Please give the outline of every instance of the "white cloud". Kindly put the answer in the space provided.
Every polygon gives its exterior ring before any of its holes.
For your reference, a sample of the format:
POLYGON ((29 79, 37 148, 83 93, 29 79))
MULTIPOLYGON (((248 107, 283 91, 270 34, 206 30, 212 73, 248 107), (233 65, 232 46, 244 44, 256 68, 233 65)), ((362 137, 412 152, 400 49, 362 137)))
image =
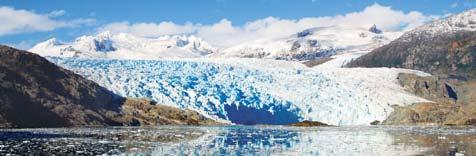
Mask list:
POLYGON ((50 17, 57 17, 62 16, 66 14, 66 11, 64 10, 56 10, 51 12, 47 15, 50 17))
POLYGON ((234 26, 231 21, 224 19, 214 24, 208 25, 194 24, 190 23, 182 24, 176 24, 171 22, 151 23, 139 23, 131 24, 127 22, 113 23, 105 26, 99 29, 101 31, 108 30, 116 33, 120 32, 131 33, 135 35, 147 37, 155 37, 163 35, 186 34, 194 34, 217 46, 225 47, 237 44, 251 40, 275 38, 290 35, 302 30, 314 27, 339 26, 347 26, 363 28, 367 28, 374 24, 385 31, 401 31, 413 28, 437 17, 434 16, 427 16, 417 11, 405 12, 393 9, 387 6, 382 6, 378 4, 374 4, 367 7, 363 10, 359 12, 354 12, 341 15, 322 17, 310 17, 298 19, 282 19, 274 17, 270 17, 249 22, 241 26, 234 26))
POLYGON ((450 8, 454 8, 458 7, 458 3, 456 1, 454 4, 453 2, 450 6, 450 8))
POLYGON ((1 43, 6 45, 8 46, 23 50, 25 50, 30 49, 35 43, 36 45, 36 42, 32 40, 24 40, 26 41, 22 41, 17 43, 1 43))
POLYGON ((52 19, 53 16, 59 16, 64 15, 65 11, 54 11, 48 14, 38 14, 31 11, 23 10, 17 10, 13 8, 9 7, 0 6, 0 20, 3 24, 0 24, 0 36, 5 35, 11 34, 15 34, 27 32, 46 31, 50 31, 58 28, 67 27, 72 27, 79 26, 85 24, 89 24, 95 21, 94 19, 76 19, 68 21, 64 21, 52 19))
POLYGON ((198 26, 200 25, 193 25, 192 23, 188 23, 181 25, 176 24, 172 22, 162 22, 157 24, 155 23, 142 23, 130 24, 127 22, 118 22, 116 23, 112 23, 100 28, 99 27, 99 31, 110 31, 113 33, 131 33, 138 36, 149 37, 153 37, 165 35, 176 34, 187 34, 195 32, 198 26))

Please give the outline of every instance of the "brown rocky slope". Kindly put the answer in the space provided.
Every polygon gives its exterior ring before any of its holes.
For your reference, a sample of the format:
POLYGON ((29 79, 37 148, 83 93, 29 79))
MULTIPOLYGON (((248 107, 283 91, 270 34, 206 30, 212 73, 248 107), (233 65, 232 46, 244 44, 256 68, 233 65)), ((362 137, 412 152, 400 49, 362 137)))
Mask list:
POLYGON ((476 81, 461 81, 452 79, 440 78, 435 76, 427 77, 421 77, 411 74, 400 74, 398 78, 400 83, 405 89, 407 91, 419 96, 433 101, 435 103, 419 103, 404 107, 395 107, 395 110, 382 124, 427 124, 450 125, 476 125, 476 81))
POLYGON ((191 124, 195 125, 206 124, 219 124, 202 116, 195 112, 188 110, 182 110, 175 108, 157 105, 147 100, 129 99, 116 95, 92 81, 86 79, 72 72, 62 68, 35 54, 0 45, 0 127, 56 127, 79 126, 106 126, 139 125, 182 124, 191 124))

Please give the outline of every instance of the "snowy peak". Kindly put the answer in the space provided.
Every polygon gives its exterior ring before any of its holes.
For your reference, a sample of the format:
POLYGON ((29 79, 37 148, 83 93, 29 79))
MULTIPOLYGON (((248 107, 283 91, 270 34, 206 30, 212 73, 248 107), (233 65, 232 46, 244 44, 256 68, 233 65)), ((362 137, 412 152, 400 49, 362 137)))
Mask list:
POLYGON ((88 52, 106 52, 115 51, 116 49, 113 45, 112 35, 108 32, 104 32, 94 36, 82 36, 76 39, 75 42, 76 46, 75 46, 78 50, 88 52))
POLYGON ((377 34, 381 34, 384 32, 382 30, 378 29, 376 25, 374 24, 373 26, 369 28, 369 32, 370 32, 377 34))
POLYGON ((53 38, 49 39, 43 42, 36 45, 37 46, 46 47, 50 47, 58 45, 62 45, 62 43, 60 43, 56 38, 53 38))
POLYGON ((449 33, 454 33, 460 31, 476 31, 476 9, 472 9, 466 11, 459 14, 453 15, 444 19, 436 20, 428 24, 419 27, 402 35, 402 38, 417 37, 421 38, 423 37, 430 38, 439 35, 443 35, 449 33))
POLYGON ((308 29, 297 33, 297 37, 300 38, 306 37, 307 36, 312 35, 313 31, 312 33, 312 29, 308 29))
POLYGON ((100 33, 99 33, 95 36, 99 39, 102 40, 106 40, 112 38, 112 33, 109 31, 105 31, 100 33))
POLYGON ((318 59, 324 57, 328 57, 344 51, 357 48, 366 50, 375 48, 380 46, 399 36, 401 34, 397 32, 390 32, 384 33, 374 25, 370 30, 363 28, 332 26, 334 27, 320 27, 308 29, 286 37, 268 40, 259 40, 253 41, 228 48, 221 52, 220 55, 224 57, 241 57, 264 58, 288 60, 299 60, 297 61, 318 59))
POLYGON ((113 38, 110 36, 112 36, 110 32, 108 31, 105 32, 101 33, 96 36, 96 39, 92 42, 94 42, 94 46, 96 51, 108 52, 109 51, 114 51, 117 49, 113 47, 113 42, 111 38, 113 38))
POLYGON ((118 34, 112 34, 111 32, 105 31, 93 36, 83 36, 76 38, 72 43, 60 43, 54 38, 38 44, 29 50, 32 52, 37 53, 43 56, 77 57, 84 57, 126 59, 154 59, 172 57, 199 57, 213 53, 217 50, 201 39, 194 36, 177 35, 173 36, 164 36, 157 38, 145 38, 139 37, 129 34, 122 33, 118 34))
POLYGON ((192 35, 191 36, 179 35, 175 35, 173 36, 165 36, 158 39, 161 40, 165 42, 170 41, 167 45, 167 48, 179 47, 185 49, 187 49, 191 51, 195 51, 199 52, 203 55, 211 54, 212 53, 218 50, 209 44, 201 39, 192 35))

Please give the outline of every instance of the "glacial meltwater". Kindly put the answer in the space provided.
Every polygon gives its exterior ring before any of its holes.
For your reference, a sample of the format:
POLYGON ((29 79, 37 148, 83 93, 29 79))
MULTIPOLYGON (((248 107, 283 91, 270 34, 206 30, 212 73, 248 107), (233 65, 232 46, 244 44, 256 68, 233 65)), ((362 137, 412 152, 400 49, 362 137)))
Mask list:
POLYGON ((99 128, 66 128, 44 129, 0 129, 0 155, 22 155, 28 153, 32 155, 159 155, 367 155, 376 155, 381 156, 386 155, 476 155, 476 127, 424 127, 408 126, 404 127, 388 126, 331 127, 297 127, 275 126, 233 126, 211 127, 175 126, 162 126, 158 127, 121 127, 99 128))

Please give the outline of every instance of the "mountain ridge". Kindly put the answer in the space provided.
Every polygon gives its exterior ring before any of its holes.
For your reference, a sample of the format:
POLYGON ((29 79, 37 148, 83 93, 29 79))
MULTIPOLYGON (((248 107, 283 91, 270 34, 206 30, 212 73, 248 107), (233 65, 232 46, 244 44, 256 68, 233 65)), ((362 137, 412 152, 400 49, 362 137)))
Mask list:
POLYGON ((81 36, 69 43, 63 43, 54 38, 48 40, 37 44, 29 50, 29 51, 45 56, 73 57, 96 58, 129 59, 146 59, 177 58, 216 57, 262 58, 299 61, 308 60, 313 60, 327 57, 356 48, 372 49, 387 43, 392 39, 400 35, 400 32, 384 32, 374 25, 369 28, 365 28, 345 26, 336 26, 309 28, 293 34, 274 39, 256 40, 227 47, 217 48, 200 38, 190 35, 168 35, 155 38, 144 38, 124 33, 113 34, 107 31, 101 32, 92 36, 81 36))
POLYGON ((130 59, 156 59, 166 57, 201 57, 215 52, 218 50, 201 39, 191 35, 187 36, 183 35, 162 36, 157 38, 144 38, 125 33, 113 34, 107 31, 91 36, 81 36, 75 39, 73 42, 67 43, 60 42, 55 38, 39 43, 30 49, 29 51, 45 56, 75 57, 94 58, 130 59))
POLYGON ((296 33, 289 36, 276 39, 264 40, 257 40, 241 44, 227 48, 216 54, 220 57, 239 57, 262 58, 285 60, 292 60, 299 61, 312 60, 329 57, 353 49, 372 49, 380 46, 388 42, 400 34, 399 32, 383 32, 374 25, 370 29, 351 27, 338 26, 310 28, 296 33))

